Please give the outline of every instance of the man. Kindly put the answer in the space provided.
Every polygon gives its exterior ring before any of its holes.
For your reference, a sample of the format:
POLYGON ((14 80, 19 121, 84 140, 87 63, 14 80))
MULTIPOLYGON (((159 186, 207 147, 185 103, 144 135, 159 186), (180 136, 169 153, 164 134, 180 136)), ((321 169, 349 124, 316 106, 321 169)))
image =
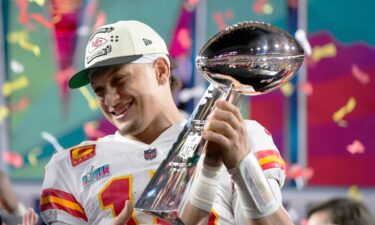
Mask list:
MULTIPOLYGON (((49 224, 167 224, 158 218, 133 210, 132 206, 147 185, 153 173, 167 154, 185 123, 172 98, 169 54, 165 42, 152 28, 138 21, 121 21, 99 27, 89 40, 86 50, 85 69, 77 73, 70 79, 69 86, 76 89, 89 83, 96 95, 100 108, 104 115, 117 129, 117 133, 105 137, 97 141, 86 141, 75 147, 55 154, 46 167, 41 202, 41 210, 44 221, 49 224)), ((208 220, 208 224, 293 224, 281 204, 280 188, 284 180, 283 162, 272 140, 263 127, 254 121, 244 121, 238 108, 226 101, 218 101, 201 136, 209 141, 204 159, 193 183, 189 201, 181 217, 185 224, 197 224, 208 220), (262 161, 260 167, 255 155, 262 161)))
POLYGON ((374 225, 375 223, 371 214, 365 205, 361 202, 346 198, 332 198, 314 205, 308 209, 307 216, 308 220, 306 225, 327 225, 331 224, 348 225, 374 225))

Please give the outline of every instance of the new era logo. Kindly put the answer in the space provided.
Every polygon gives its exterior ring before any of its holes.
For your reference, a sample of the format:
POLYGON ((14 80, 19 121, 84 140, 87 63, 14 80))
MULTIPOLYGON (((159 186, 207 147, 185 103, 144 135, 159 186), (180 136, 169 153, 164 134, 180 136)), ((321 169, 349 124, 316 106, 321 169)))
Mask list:
POLYGON ((142 38, 144 39, 142 39, 146 46, 150 45, 151 43, 152 45, 152 41, 148 39, 142 38))

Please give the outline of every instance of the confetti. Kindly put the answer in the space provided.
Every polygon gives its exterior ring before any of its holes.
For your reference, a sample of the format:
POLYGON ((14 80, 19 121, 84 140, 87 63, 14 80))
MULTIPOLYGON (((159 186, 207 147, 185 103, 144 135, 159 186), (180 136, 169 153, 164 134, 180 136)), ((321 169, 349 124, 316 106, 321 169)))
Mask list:
POLYGON ((54 23, 55 24, 60 22, 62 18, 61 14, 57 14, 59 15, 55 15, 52 19, 52 23, 54 23))
POLYGON ((29 0, 29 2, 34 2, 40 6, 43 6, 45 4, 45 0, 29 0))
POLYGON ((17 112, 22 111, 28 107, 29 103, 29 99, 26 97, 22 97, 17 104, 12 105, 10 106, 10 110, 13 114, 13 112, 17 112))
POLYGON ((8 117, 10 113, 8 108, 5 106, 1 106, 0 104, 0 123, 2 123, 2 121, 8 117))
POLYGON ((262 14, 264 6, 267 2, 267 0, 256 0, 258 1, 253 4, 253 8, 254 12, 258 14, 262 14))
POLYGON ((96 129, 98 129, 98 123, 94 121, 90 121, 92 122, 86 122, 83 127, 83 129, 85 133, 88 138, 94 138, 92 139, 100 138, 106 135, 105 134, 105 133, 96 129))
POLYGON ((354 140, 353 144, 347 145, 347 151, 351 153, 352 154, 361 154, 365 152, 365 148, 363 144, 358 140, 354 140))
POLYGON ((79 88, 80 91, 86 99, 88 103, 90 109, 92 110, 96 110, 98 107, 98 105, 94 97, 90 94, 89 90, 85 87, 83 87, 79 88))
POLYGON ((49 21, 42 16, 41 14, 34 13, 30 15, 32 19, 36 20, 38 22, 47 28, 51 29, 52 27, 53 29, 54 23, 51 21, 49 21))
POLYGON ((71 75, 75 73, 75 69, 72 67, 67 67, 66 69, 60 70, 55 74, 55 79, 56 83, 60 86, 66 85, 66 83, 69 79, 71 75))
POLYGON ((40 48, 36 45, 33 44, 28 41, 28 34, 24 31, 15 31, 17 32, 13 32, 9 33, 8 37, 8 41, 11 43, 15 43, 19 45, 22 48, 30 51, 34 53, 34 55, 39 56, 40 54, 40 48))
POLYGON ((361 193, 356 185, 352 185, 352 187, 351 185, 348 191, 348 197, 354 200, 361 201, 363 198, 362 193, 361 193))
POLYGON ((105 12, 101 11, 99 12, 97 13, 99 14, 97 14, 95 23, 93 27, 93 31, 94 31, 99 27, 105 24, 106 20, 106 16, 105 12))
POLYGON ((353 75, 358 81, 364 85, 368 84, 370 81, 370 75, 367 73, 359 69, 358 65, 354 64, 351 67, 351 71, 353 75))
POLYGON ((47 132, 42 132, 41 135, 42 138, 51 144, 52 144, 56 151, 61 151, 65 149, 59 144, 59 143, 57 139, 51 134, 47 132))
POLYGON ((199 2, 199 0, 186 0, 188 1, 184 1, 183 6, 187 11, 191 12, 196 9, 197 6, 199 2))
POLYGON ((185 49, 189 49, 191 46, 191 40, 189 32, 189 30, 185 28, 181 28, 181 30, 180 28, 177 35, 177 39, 181 46, 185 49))
POLYGON ((39 46, 36 45, 29 42, 25 39, 21 39, 18 44, 19 44, 20 47, 26 50, 31 51, 34 55, 38 57, 39 55, 40 57, 40 50, 39 46))
POLYGON ((226 28, 227 27, 227 23, 224 21, 227 19, 232 19, 233 17, 233 10, 227 10, 227 11, 223 13, 221 12, 215 12, 214 15, 214 20, 217 26, 218 30, 222 30, 226 28))
POLYGON ((42 150, 38 147, 36 148, 35 148, 28 154, 28 158, 27 156, 29 162, 31 166, 35 167, 38 163, 38 159, 37 158, 42 152, 42 150))
POLYGON ((25 31, 13 31, 15 32, 10 32, 8 35, 7 40, 11 43, 19 43, 19 41, 23 39, 27 39, 28 37, 28 33, 25 31))
POLYGON ((299 83, 297 86, 297 89, 302 91, 307 95, 309 96, 313 94, 313 85, 309 82, 301 82, 303 83, 299 83))
POLYGON ((311 168, 303 168, 299 165, 295 164, 289 167, 288 165, 286 172, 286 176, 287 178, 295 181, 297 189, 299 190, 303 189, 306 183, 306 181, 312 178, 314 174, 314 170, 311 168))
POLYGON ((318 62, 322 59, 324 58, 335 57, 337 53, 336 47, 334 43, 330 43, 323 46, 317 46, 312 49, 312 53, 311 58, 314 63, 318 62))
POLYGON ((306 34, 305 30, 301 29, 298 29, 295 34, 296 39, 298 40, 304 50, 305 54, 309 56, 311 56, 312 52, 311 46, 306 34))
POLYGON ((24 162, 23 158, 19 153, 15 152, 8 151, 4 151, 3 154, 3 160, 10 165, 11 165, 16 168, 19 168, 23 166, 24 162))
POLYGON ((302 168, 300 165, 294 164, 290 166, 289 166, 286 171, 286 177, 290 179, 303 178, 307 180, 311 179, 312 178, 314 174, 314 170, 313 169, 309 167, 307 168, 302 168))
POLYGON ((16 4, 19 9, 19 15, 18 19, 20 24, 26 25, 28 21, 28 13, 27 15, 28 1, 26 0, 16 0, 16 4))
POLYGON ((286 83, 283 85, 282 85, 280 89, 284 96, 286 97, 290 97, 292 95, 294 91, 294 87, 292 83, 288 82, 286 83))
POLYGON ((269 15, 272 14, 273 10, 273 6, 269 3, 267 3, 263 5, 263 7, 262 11, 265 15, 269 15))
POLYGON ((353 111, 356 106, 356 101, 354 97, 351 97, 348 101, 346 105, 341 108, 336 112, 333 115, 333 120, 341 126, 347 126, 346 121, 344 122, 341 121, 345 121, 343 119, 344 116, 353 111), (340 124, 341 122, 341 125, 340 124))
POLYGON ((29 81, 27 77, 25 76, 23 76, 12 82, 5 82, 3 85, 2 89, 4 96, 8 96, 12 94, 11 93, 17 90, 19 90, 27 87, 29 83, 29 81))
POLYGON ((12 71, 13 72, 17 74, 19 74, 23 72, 24 71, 24 67, 21 63, 14 59, 12 59, 10 63, 10 67, 12 71))

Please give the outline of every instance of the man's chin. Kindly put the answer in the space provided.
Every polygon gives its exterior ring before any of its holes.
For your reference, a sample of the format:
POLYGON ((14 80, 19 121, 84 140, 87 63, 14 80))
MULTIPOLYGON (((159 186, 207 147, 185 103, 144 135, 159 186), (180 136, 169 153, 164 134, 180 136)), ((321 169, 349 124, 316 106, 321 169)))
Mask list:
POLYGON ((118 126, 117 127, 121 135, 126 136, 132 135, 130 136, 136 135, 138 130, 137 127, 139 127, 135 124, 137 123, 129 123, 125 124, 122 124, 118 126))

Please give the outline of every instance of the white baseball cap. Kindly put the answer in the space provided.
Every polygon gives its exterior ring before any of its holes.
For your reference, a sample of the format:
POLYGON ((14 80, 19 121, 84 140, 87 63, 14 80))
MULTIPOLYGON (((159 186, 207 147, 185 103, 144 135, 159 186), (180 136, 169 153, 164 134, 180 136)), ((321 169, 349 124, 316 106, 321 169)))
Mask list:
POLYGON ((141 22, 132 20, 130 21, 119 21, 115 23, 102 26, 97 29, 90 38, 86 47, 85 58, 85 68, 71 77, 69 81, 69 87, 74 89, 81 87, 89 83, 88 73, 91 69, 106 66, 117 65, 126 63, 130 63, 140 58, 145 55, 154 54, 162 54, 169 55, 167 47, 163 39, 151 27, 141 22))

